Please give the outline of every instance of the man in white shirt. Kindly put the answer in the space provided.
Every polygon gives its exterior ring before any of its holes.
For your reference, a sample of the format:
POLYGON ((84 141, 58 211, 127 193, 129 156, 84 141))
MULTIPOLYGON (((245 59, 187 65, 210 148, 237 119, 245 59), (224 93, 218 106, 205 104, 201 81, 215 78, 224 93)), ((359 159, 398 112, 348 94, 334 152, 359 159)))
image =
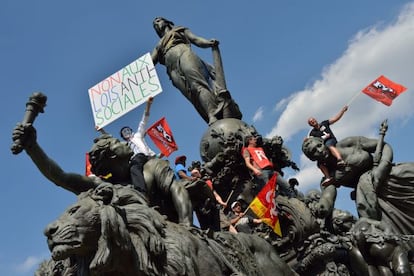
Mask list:
POLYGON ((149 97, 147 102, 145 110, 142 118, 135 133, 130 127, 126 126, 121 129, 120 132, 121 137, 126 141, 134 153, 131 159, 130 164, 130 171, 132 183, 137 190, 142 192, 146 194, 147 190, 143 174, 143 168, 148 159, 149 158, 157 157, 160 158, 164 155, 162 153, 156 154, 147 144, 145 140, 146 124, 147 124, 150 112, 150 108, 153 101, 153 97, 149 97))

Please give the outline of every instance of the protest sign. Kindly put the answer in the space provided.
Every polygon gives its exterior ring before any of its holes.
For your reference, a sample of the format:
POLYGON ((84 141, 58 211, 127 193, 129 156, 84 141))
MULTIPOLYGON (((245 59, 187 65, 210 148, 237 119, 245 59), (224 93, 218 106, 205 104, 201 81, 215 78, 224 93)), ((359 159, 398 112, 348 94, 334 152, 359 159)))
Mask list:
POLYGON ((97 84, 88 90, 90 100, 96 129, 100 129, 122 116, 146 101, 150 97, 152 97, 162 92, 162 88, 160 83, 150 54, 149 52, 97 84))

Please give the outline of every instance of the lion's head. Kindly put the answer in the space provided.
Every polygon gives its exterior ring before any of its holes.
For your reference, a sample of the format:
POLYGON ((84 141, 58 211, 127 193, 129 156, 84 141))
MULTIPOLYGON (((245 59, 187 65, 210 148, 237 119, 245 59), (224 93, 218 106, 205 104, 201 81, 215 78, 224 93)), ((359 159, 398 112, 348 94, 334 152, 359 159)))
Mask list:
POLYGON ((63 215, 53 223, 49 224, 45 230, 45 234, 48 238, 48 245, 54 260, 61 260, 69 257, 72 255, 87 255, 96 250, 97 243, 101 226, 101 221, 100 210, 103 208, 96 201, 89 197, 84 197, 74 204, 67 208, 63 215))
POLYGON ((135 275, 145 274, 149 275, 158 273, 156 262, 165 257, 165 250, 162 239, 164 224, 164 218, 153 209, 143 205, 147 201, 131 187, 127 187, 103 183, 95 189, 80 194, 77 202, 68 208, 61 217, 47 226, 44 232, 48 239, 48 244, 51 251, 53 260, 57 261, 69 258, 78 258, 77 265, 84 264, 77 269, 88 271, 91 275, 135 275), (142 209, 141 213, 136 211, 142 209))

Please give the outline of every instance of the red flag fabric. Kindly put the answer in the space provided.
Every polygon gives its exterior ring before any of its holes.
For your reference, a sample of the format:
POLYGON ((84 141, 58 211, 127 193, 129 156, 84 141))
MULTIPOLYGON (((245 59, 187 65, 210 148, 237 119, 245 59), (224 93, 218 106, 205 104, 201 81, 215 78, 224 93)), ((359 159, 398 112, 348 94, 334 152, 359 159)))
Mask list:
POLYGON ((91 164, 89 159, 89 155, 90 154, 86 153, 85 160, 85 175, 88 176, 92 174, 91 169, 91 164))
POLYGON ((148 128, 146 132, 160 151, 162 152, 164 156, 168 157, 171 153, 177 150, 178 150, 178 146, 176 144, 169 126, 165 118, 164 116, 150 127, 148 128))
POLYGON ((276 208, 276 204, 275 200, 276 196, 276 183, 277 173, 274 174, 269 180, 266 184, 249 205, 249 207, 257 216, 257 217, 261 218, 263 222, 270 226, 277 235, 282 236, 280 225, 278 217, 278 213, 276 208))
POLYGON ((390 106, 395 98, 406 90, 407 88, 386 78, 386 77, 382 75, 379 77, 361 91, 376 100, 388 106, 390 106))

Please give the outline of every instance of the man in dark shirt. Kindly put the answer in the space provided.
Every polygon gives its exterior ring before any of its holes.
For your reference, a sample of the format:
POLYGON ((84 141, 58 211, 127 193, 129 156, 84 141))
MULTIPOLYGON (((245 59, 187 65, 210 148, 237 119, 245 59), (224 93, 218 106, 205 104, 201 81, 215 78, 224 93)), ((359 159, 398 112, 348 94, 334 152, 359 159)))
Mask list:
MULTIPOLYGON (((317 137, 321 138, 324 142, 324 143, 329 149, 334 157, 336 157, 338 166, 344 166, 345 164, 340 153, 336 148, 337 140, 334 134, 330 128, 330 126, 336 122, 341 119, 344 114, 348 109, 348 106, 344 106, 338 114, 331 118, 327 120, 325 120, 320 123, 313 117, 308 118, 308 123, 312 128, 308 136, 317 137)), ((326 166, 322 165, 323 164, 318 164, 320 169, 324 175, 325 179, 322 185, 327 185, 332 180, 329 172, 326 166)))

